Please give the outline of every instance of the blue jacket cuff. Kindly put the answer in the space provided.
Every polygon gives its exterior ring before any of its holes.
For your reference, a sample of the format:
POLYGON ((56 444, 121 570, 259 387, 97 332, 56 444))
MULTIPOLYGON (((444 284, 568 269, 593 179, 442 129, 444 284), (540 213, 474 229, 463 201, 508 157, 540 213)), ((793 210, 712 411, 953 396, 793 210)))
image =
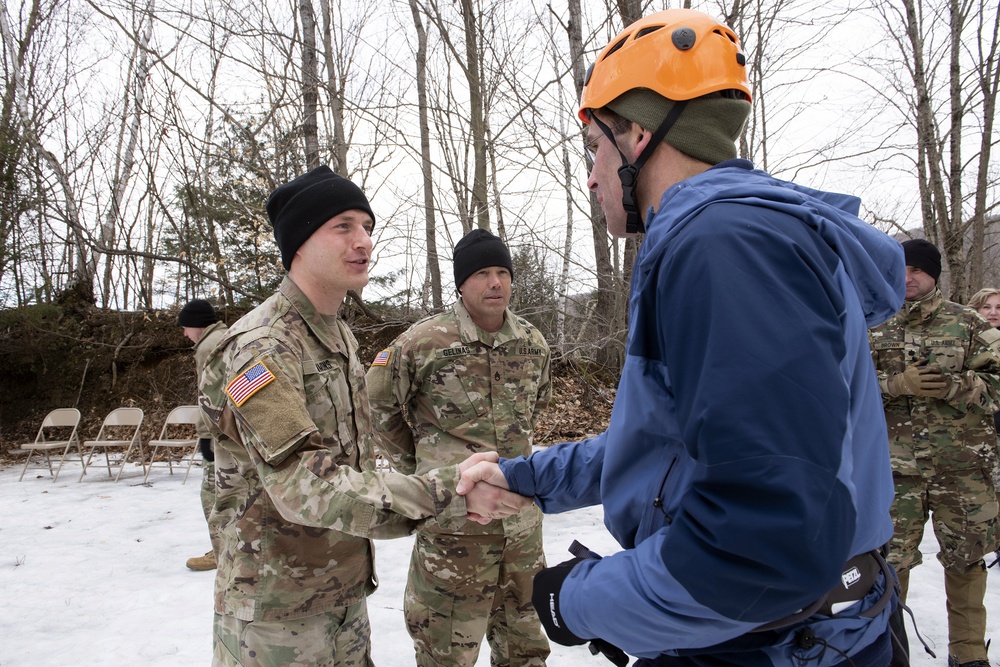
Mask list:
POLYGON ((507 481, 509 487, 512 492, 528 497, 535 497, 535 492, 534 475, 530 464, 527 458, 522 456, 514 459, 508 459, 500 458, 499 465, 507 481))

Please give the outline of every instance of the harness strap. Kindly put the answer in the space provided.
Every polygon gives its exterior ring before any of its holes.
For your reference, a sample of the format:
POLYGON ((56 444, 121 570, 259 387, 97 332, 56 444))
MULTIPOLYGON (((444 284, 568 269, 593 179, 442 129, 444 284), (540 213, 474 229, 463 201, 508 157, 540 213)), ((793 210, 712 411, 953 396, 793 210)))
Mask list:
POLYGON ((645 227, 636 201, 635 190, 638 181, 639 171, 675 123, 686 105, 687 101, 675 101, 669 113, 654 134, 649 143, 634 163, 630 163, 627 157, 618 145, 614 138, 613 132, 610 127, 599 119, 595 114, 591 114, 591 118, 608 138, 619 153, 622 161, 622 166, 618 168, 618 175, 622 185, 622 202, 626 215, 626 234, 645 233, 645 227))
POLYGON ((841 582, 818 600, 799 611, 756 628, 752 632, 757 633, 785 628, 801 622, 817 613, 833 617, 836 613, 833 607, 835 604, 852 603, 862 600, 873 587, 880 573, 884 574, 886 583, 885 590, 873 606, 860 614, 861 617, 873 618, 879 615, 891 601, 894 588, 895 577, 880 551, 874 550, 851 558, 845 565, 841 575, 841 582))

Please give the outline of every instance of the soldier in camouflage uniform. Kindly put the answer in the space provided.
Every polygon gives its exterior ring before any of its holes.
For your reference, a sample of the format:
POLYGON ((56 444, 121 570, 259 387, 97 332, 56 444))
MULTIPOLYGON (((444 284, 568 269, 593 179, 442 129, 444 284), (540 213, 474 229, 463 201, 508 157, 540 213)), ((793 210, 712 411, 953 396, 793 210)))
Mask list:
POLYGON ((496 495, 482 485, 462 498, 454 492, 463 469, 483 456, 419 476, 374 471, 370 416, 363 369, 357 356, 357 343, 348 326, 335 316, 347 292, 366 285, 374 217, 367 199, 358 187, 323 165, 275 189, 266 206, 287 275, 274 295, 234 324, 208 358, 202 384, 202 404, 216 438, 217 512, 223 519, 215 593, 214 666, 371 666, 367 597, 376 587, 372 539, 411 534, 419 520, 432 517, 442 525, 461 526, 468 515, 502 519, 528 502, 514 495, 496 495))
MULTIPOLYGON (((996 329, 1000 329, 1000 289, 992 288, 983 288, 971 297, 968 305, 986 318, 990 325, 996 329)), ((998 491, 998 502, 1000 502, 1000 456, 998 456, 998 463, 993 472, 994 483, 998 491)), ((994 428, 1000 434, 1000 410, 994 414, 994 428)), ((998 440, 998 453, 1000 453, 1000 440, 998 440)), ((1000 550, 996 554, 1000 559, 1000 550)))
MULTIPOLYGON (((196 379, 200 382, 207 358, 210 352, 221 339, 227 330, 226 323, 219 322, 211 304, 205 300, 195 299, 185 304, 178 316, 177 324, 182 327, 184 335, 194 343, 194 353, 196 369, 196 379)), ((203 413, 197 425, 198 444, 203 457, 202 469, 203 475, 200 494, 202 507, 208 526, 212 550, 201 556, 188 559, 186 565, 190 570, 203 571, 215 569, 217 564, 218 542, 218 526, 212 515, 215 498, 215 482, 214 449, 212 435, 203 413)))
MULTIPOLYGON (((470 453, 495 452, 507 458, 530 454, 535 421, 550 399, 549 348, 543 336, 534 326, 508 309, 513 269, 509 250, 497 236, 477 228, 460 240, 454 251, 455 283, 461 297, 451 309, 418 322, 377 355, 366 375, 375 426, 382 437, 377 444, 396 469, 408 474, 421 474, 463 461, 470 453)), ((407 627, 415 646, 418 667, 472 667, 476 662, 483 636, 488 637, 493 667, 543 666, 550 649, 531 603, 532 577, 545 566, 540 511, 534 504, 515 516, 484 526, 469 524, 457 531, 432 519, 420 526, 413 550, 404 604, 407 627)))
POLYGON ((896 495, 893 507, 894 532, 889 559, 898 572, 905 600, 910 570, 922 562, 919 545, 929 516, 940 547, 938 558, 944 568, 949 628, 949 666, 988 667, 985 639, 986 611, 983 603, 987 583, 984 555, 996 549, 998 504, 992 474, 997 453, 992 414, 997 410, 1000 387, 1000 333, 970 308, 945 300, 936 285, 941 269, 939 250, 924 239, 904 242, 907 268, 906 300, 901 311, 887 322, 870 330, 870 343, 883 395, 896 495))

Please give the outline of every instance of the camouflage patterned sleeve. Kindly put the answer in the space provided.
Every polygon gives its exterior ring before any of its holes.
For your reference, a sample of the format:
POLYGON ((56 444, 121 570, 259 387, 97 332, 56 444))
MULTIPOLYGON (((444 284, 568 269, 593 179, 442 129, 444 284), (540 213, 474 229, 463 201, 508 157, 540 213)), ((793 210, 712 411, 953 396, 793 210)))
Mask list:
POLYGON ((273 345, 260 345, 253 356, 239 355, 231 367, 240 369, 229 381, 226 391, 238 434, 245 447, 270 499, 285 519, 298 524, 335 529, 357 536, 376 538, 401 536, 413 531, 417 520, 433 517, 448 525, 460 525, 465 522, 466 500, 453 492, 459 477, 457 466, 443 468, 423 476, 408 476, 397 473, 358 470, 344 462, 357 458, 356 443, 327 433, 345 433, 340 429, 346 417, 339 414, 336 404, 321 416, 311 415, 307 407, 317 400, 307 398, 315 388, 304 387, 300 360, 279 342, 273 345), (246 395, 237 383, 251 371, 266 372, 266 382, 254 388, 252 394, 246 395), (339 423, 318 426, 314 420, 325 418, 339 423))
POLYGON ((536 426, 538 418, 541 414, 548 406, 551 400, 552 394, 552 386, 550 372, 551 355, 547 350, 540 374, 538 386, 538 396, 531 420, 532 430, 536 426))
MULTIPOLYGON (((211 337, 204 335, 202 339, 195 347, 194 353, 196 374, 196 386, 200 386, 201 379, 208 357, 213 345, 213 341, 217 342, 219 337, 215 336, 211 337)), ((196 425, 196 433, 199 439, 204 438, 213 438, 207 418, 203 411, 199 411, 198 418, 196 425)))
POLYGON ((889 373, 880 366, 880 357, 877 351, 876 341, 881 338, 885 331, 885 324, 869 329, 868 333, 871 356, 875 370, 883 404, 887 403, 896 397, 889 391, 888 382, 889 373))
MULTIPOLYGON (((258 470, 270 497, 284 518, 299 524, 334 529, 351 535, 373 539, 385 539, 406 536, 415 530, 420 520, 435 516, 441 524, 459 528, 465 523, 466 506, 464 498, 453 493, 459 478, 458 466, 445 467, 420 476, 409 476, 394 472, 372 471, 361 472, 335 462, 327 449, 308 449, 282 466, 272 467, 262 463, 258 465, 258 470)), ((309 439, 318 441, 318 435, 309 439)))
POLYGON ((945 399, 951 405, 964 411, 975 408, 991 415, 1000 408, 1000 331, 983 323, 970 342, 970 348, 967 352, 965 367, 960 373, 947 373, 953 384, 945 399))
POLYGON ((390 462, 394 469, 405 474, 413 474, 416 469, 416 454, 413 433, 405 418, 403 407, 408 404, 414 394, 414 372, 412 363, 397 340, 395 344, 378 354, 366 374, 366 382, 371 410, 376 447, 390 462))

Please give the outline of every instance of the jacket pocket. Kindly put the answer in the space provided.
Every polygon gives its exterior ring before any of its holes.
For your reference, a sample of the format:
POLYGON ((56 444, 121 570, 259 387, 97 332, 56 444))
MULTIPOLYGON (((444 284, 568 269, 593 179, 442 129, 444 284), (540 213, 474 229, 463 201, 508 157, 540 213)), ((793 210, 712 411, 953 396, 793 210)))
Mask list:
POLYGON ((650 535, 673 523, 671 498, 676 491, 676 480, 678 476, 679 458, 677 454, 671 454, 667 460, 662 472, 654 478, 657 482, 651 490, 643 509, 641 522, 636 537, 636 543, 640 542, 650 535))

